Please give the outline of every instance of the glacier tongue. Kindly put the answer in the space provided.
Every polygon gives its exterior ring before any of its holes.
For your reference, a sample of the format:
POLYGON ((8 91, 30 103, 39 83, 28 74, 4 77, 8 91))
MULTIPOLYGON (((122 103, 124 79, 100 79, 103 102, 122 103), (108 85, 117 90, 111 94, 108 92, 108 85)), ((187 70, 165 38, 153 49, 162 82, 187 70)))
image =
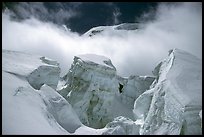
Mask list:
POLYGON ((150 77, 146 77, 132 76, 129 78, 123 78, 117 75, 116 69, 108 58, 102 56, 90 54, 83 55, 79 55, 74 57, 74 61, 69 71, 66 76, 63 77, 66 82, 63 88, 59 90, 59 93, 67 99, 72 105, 79 117, 82 123, 90 127, 97 128, 103 128, 107 123, 111 121, 118 116, 123 116, 134 120, 134 116, 132 111, 134 104, 134 100, 141 94, 148 89, 154 78, 150 77))
POLYGON ((163 61, 156 67, 154 71, 157 76, 157 78, 152 85, 150 90, 145 92, 137 98, 135 102, 134 109, 135 117, 139 119, 144 119, 143 125, 140 130, 140 134, 202 134, 202 130, 201 130, 199 113, 202 108, 202 71, 202 61, 196 57, 179 49, 175 49, 170 51, 168 58, 163 61))

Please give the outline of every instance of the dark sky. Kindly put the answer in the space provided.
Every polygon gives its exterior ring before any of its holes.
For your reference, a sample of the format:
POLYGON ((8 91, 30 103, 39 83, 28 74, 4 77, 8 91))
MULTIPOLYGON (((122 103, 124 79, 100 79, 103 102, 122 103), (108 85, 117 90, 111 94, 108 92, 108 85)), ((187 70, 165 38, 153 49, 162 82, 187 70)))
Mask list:
MULTIPOLYGON (((150 12, 148 11, 154 12, 158 3, 148 2, 147 3, 143 2, 16 2, 14 3, 3 3, 3 8, 7 7, 14 12, 16 18, 20 19, 24 19, 29 18, 33 16, 43 21, 53 22, 54 23, 60 25, 66 24, 72 31, 77 32, 81 34, 86 32, 91 28, 96 26, 107 25, 113 25, 121 23, 130 22, 142 22, 141 16, 145 13, 150 12)), ((154 17, 149 16, 151 20, 154 17)))

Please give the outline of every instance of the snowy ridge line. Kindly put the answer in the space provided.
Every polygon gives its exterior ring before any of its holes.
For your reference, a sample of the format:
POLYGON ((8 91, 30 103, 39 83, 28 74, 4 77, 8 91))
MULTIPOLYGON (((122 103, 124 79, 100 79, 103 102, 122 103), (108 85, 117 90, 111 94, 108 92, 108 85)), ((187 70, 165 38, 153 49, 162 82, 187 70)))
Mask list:
POLYGON ((108 33, 119 35, 118 34, 120 35, 121 31, 125 32, 132 31, 137 31, 137 30, 142 28, 142 25, 138 23, 122 23, 122 24, 110 26, 102 26, 94 27, 89 30, 83 34, 83 36, 87 36, 91 37, 99 34, 108 33))

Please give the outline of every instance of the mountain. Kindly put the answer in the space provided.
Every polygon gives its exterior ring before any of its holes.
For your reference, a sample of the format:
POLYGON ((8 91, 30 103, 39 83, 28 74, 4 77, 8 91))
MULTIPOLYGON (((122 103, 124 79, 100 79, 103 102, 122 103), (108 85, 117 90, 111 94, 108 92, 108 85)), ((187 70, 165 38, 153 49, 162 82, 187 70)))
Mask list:
POLYGON ((104 33, 112 35, 112 34, 119 35, 121 34, 121 30, 123 32, 134 31, 138 31, 138 29, 141 29, 142 25, 138 23, 122 23, 122 24, 110 26, 100 26, 91 28, 90 30, 83 34, 83 36, 86 36, 91 37, 97 35, 102 35, 104 33))
POLYGON ((47 58, 40 56, 33 55, 21 52, 2 50, 2 80, 3 78, 2 85, 2 134, 69 134, 74 132, 78 128, 82 126, 82 124, 75 113, 70 104, 60 95, 55 90, 57 86, 59 77, 60 70, 57 62, 47 58))
POLYGON ((124 78, 117 74, 117 70, 109 58, 100 55, 90 54, 76 55, 70 68, 65 76, 60 77, 60 72, 59 63, 46 57, 34 55, 16 51, 2 50, 2 134, 77 134, 118 135, 137 135, 162 134, 166 135, 177 134, 202 134, 202 66, 202 60, 180 49, 174 49, 169 51, 168 57, 159 63, 153 71, 153 76, 139 76, 135 75, 124 78))

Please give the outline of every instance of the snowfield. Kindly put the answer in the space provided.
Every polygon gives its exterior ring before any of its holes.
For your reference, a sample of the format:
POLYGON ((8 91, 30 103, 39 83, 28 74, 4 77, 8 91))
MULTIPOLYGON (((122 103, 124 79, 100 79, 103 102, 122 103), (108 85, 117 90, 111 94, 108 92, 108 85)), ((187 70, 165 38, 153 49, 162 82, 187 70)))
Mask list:
MULTIPOLYGON (((169 51, 168 57, 159 63, 155 68, 153 72, 154 76, 132 76, 124 78, 117 75, 117 70, 110 60, 106 57, 99 55, 90 54, 78 55, 74 57, 72 66, 64 77, 60 78, 60 71, 59 64, 55 61, 48 58, 15 51, 3 50, 2 51, 2 134, 7 135, 13 134, 24 135, 28 134, 31 135, 53 134, 58 135, 91 135, 181 135, 189 135, 202 134, 202 60, 180 49, 174 49, 169 51)), ((124 24, 113 29, 138 29, 135 24, 124 24)))

